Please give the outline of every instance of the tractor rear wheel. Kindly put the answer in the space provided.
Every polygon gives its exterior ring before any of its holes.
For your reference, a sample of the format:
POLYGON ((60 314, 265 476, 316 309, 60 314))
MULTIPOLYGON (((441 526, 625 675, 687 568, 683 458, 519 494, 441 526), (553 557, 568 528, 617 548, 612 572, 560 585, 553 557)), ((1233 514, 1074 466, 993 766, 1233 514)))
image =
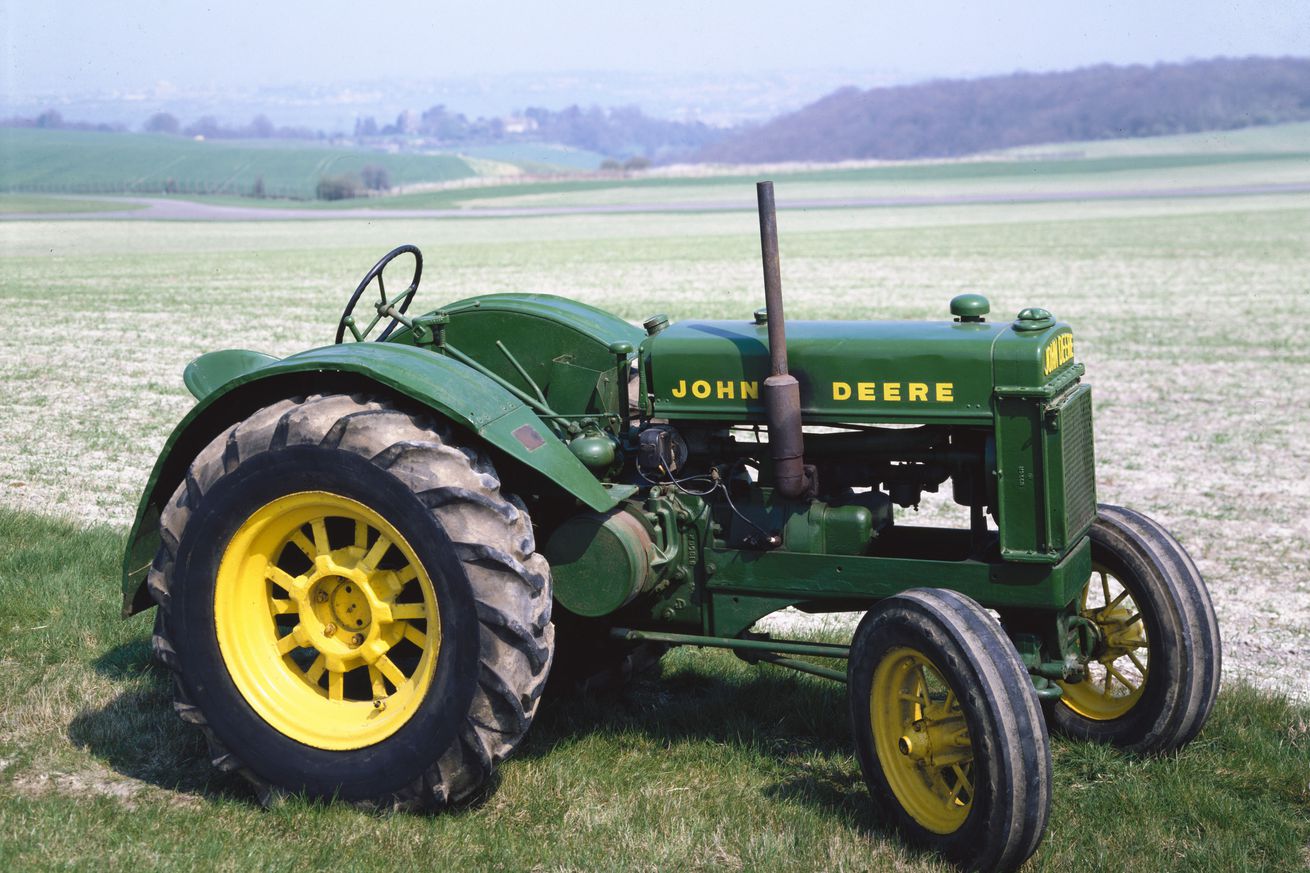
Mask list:
POLYGON ((174 672, 175 707, 183 719, 203 728, 215 765, 249 778, 264 801, 283 792, 397 808, 439 807, 471 798, 524 737, 537 708, 554 653, 549 567, 536 552, 531 524, 522 502, 503 493, 490 461, 426 415, 411 415, 388 403, 358 396, 318 395, 276 402, 222 433, 199 454, 161 516, 161 544, 147 581, 160 610, 154 644, 157 657, 174 672))
POLYGON ((880 601, 864 617, 852 638, 848 687, 850 713, 857 754, 873 800, 886 817, 897 824, 906 838, 972 870, 1014 869, 1034 853, 1043 835, 1051 807, 1051 759, 1048 738, 1033 685, 1014 647, 995 619, 972 599, 953 591, 917 588, 880 601))
POLYGON ((1215 615, 1203 578, 1182 546, 1159 524, 1136 511, 1102 504, 1091 530, 1093 573, 1079 600, 1079 615, 1095 624, 1099 638, 1085 679, 1077 683, 1061 683, 1062 697, 1047 706, 1051 729, 1077 738, 1109 743, 1147 754, 1171 751, 1194 738, 1209 716, 1217 694, 1221 669, 1221 643, 1215 615))

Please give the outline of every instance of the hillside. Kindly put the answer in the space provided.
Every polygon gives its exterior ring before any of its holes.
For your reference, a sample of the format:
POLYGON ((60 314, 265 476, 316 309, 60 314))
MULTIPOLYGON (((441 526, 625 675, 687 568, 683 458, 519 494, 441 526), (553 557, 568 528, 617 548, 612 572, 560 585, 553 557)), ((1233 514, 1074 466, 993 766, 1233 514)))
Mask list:
POLYGON ((950 157, 1032 144, 1159 136, 1310 120, 1310 58, 1246 58, 1126 67, 1104 65, 1060 73, 1011 75, 971 80, 944 80, 909 86, 866 90, 843 88, 802 109, 731 136, 698 152, 697 161, 735 163, 950 157))

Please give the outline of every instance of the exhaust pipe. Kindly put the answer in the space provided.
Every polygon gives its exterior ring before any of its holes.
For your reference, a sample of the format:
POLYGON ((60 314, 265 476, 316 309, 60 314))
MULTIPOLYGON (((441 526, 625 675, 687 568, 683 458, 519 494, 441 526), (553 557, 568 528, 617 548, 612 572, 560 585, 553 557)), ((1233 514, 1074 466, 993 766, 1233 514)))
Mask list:
POLYGON ((792 499, 811 495, 814 484, 814 468, 805 466, 803 456, 803 439, 798 380, 789 374, 781 287, 779 254, 773 184, 770 180, 757 183, 757 192, 771 367, 763 391, 771 455, 774 465, 775 486, 783 497, 792 499))

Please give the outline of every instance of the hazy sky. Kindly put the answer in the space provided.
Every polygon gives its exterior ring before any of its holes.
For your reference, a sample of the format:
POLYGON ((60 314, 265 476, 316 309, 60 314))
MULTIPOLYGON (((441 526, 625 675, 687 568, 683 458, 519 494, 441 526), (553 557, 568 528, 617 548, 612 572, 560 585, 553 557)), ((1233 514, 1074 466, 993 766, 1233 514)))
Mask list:
POLYGON ((1101 62, 1128 63, 1230 55, 1310 55, 1310 0, 1136 0, 1132 2, 980 0, 900 0, 896 2, 693 0, 560 0, 530 3, 303 0, 155 0, 0 0, 1 91, 8 96, 139 89, 163 81, 184 87, 356 81, 388 77, 437 78, 464 74, 580 70, 732 72, 809 69, 885 70, 912 76, 952 76, 1016 70, 1061 69, 1101 62))

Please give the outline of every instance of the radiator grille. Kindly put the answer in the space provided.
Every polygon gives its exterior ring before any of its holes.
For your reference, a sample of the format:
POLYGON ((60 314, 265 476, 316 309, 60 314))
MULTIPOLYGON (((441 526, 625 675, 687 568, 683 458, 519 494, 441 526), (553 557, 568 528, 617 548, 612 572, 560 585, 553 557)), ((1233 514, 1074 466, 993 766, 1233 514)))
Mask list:
POLYGON ((1062 475, 1064 490, 1064 528, 1067 543, 1072 542, 1083 534, 1093 521, 1096 513, 1095 479, 1091 401, 1091 391, 1081 390, 1060 411, 1059 431, 1061 443, 1062 475))

